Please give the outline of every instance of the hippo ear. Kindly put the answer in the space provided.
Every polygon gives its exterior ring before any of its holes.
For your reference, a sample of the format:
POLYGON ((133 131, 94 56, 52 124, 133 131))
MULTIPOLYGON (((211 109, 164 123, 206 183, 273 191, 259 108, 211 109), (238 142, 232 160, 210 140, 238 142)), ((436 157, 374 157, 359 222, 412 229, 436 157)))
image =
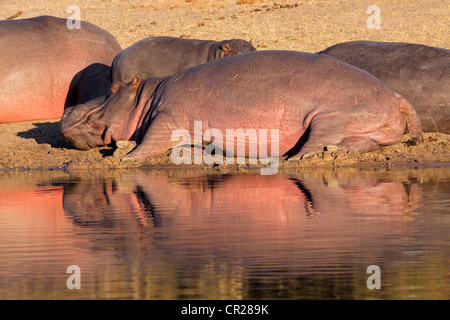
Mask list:
POLYGON ((231 48, 230 44, 232 43, 226 43, 228 44, 224 44, 221 46, 221 50, 224 52, 224 56, 228 56, 231 55, 231 48))
POLYGON ((115 94, 118 90, 120 86, 120 82, 117 82, 117 81, 113 83, 111 87, 111 94, 115 94))
POLYGON ((138 75, 136 75, 130 83, 130 88, 136 88, 140 85, 141 81, 138 75))

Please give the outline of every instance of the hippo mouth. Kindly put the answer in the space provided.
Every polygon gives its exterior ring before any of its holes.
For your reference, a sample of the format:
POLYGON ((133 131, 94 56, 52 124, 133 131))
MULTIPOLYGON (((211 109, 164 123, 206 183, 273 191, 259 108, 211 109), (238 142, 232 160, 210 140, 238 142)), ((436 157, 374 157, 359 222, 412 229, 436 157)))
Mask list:
POLYGON ((88 121, 79 125, 78 127, 71 130, 70 129, 63 132, 63 134, 67 142, 73 147, 80 150, 87 150, 113 144, 121 140, 128 140, 132 139, 136 129, 131 127, 121 130, 117 130, 115 125, 108 126, 108 125, 97 119, 94 121, 88 121))
POLYGON ((108 140, 111 140, 111 138, 108 134, 108 129, 106 126, 102 128, 97 126, 94 128, 88 124, 84 123, 79 125, 76 129, 72 128, 62 132, 67 143, 73 147, 80 150, 87 150, 103 146, 109 144, 108 140))

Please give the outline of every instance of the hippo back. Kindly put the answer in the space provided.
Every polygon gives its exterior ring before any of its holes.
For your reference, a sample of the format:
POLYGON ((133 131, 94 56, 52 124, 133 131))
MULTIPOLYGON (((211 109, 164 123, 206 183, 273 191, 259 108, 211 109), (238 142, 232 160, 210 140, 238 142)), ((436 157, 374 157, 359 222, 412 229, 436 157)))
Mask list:
MULTIPOLYGON (((80 78, 84 69, 94 64, 110 66, 114 58, 121 49, 119 44, 113 36, 101 28, 87 22, 80 21, 80 29, 68 29, 66 19, 48 16, 39 16, 32 19, 0 21, 0 72, 2 76, 0 80, 0 123, 31 120, 60 118, 63 113, 66 99, 76 104, 78 99, 68 97, 69 87, 74 78, 78 74, 80 78)), ((71 94, 77 94, 75 84, 71 94)), ((99 96, 105 92, 98 92, 99 96)))
POLYGON ((164 77, 173 75, 184 70, 201 64, 213 59, 220 58, 225 56, 239 54, 256 50, 251 43, 241 39, 224 40, 220 42, 209 40, 188 39, 172 37, 152 37, 141 40, 127 48, 117 55, 112 64, 112 81, 120 81, 127 82, 132 80, 136 75, 143 79, 154 77, 164 77))
POLYGON ((450 50, 418 44, 405 43, 359 41, 353 41, 334 45, 320 52, 320 54, 327 54, 366 71, 372 74, 410 101, 418 113, 422 123, 423 131, 450 133, 450 50))

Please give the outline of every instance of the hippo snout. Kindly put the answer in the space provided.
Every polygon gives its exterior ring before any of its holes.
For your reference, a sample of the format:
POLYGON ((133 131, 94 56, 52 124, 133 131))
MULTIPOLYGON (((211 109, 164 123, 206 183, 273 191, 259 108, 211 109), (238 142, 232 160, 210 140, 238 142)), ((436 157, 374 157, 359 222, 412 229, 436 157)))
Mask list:
POLYGON ((67 130, 63 131, 63 135, 67 143, 72 147, 81 150, 87 150, 95 148, 104 145, 104 144, 101 138, 101 134, 97 135, 91 133, 91 132, 82 130, 84 126, 78 126, 80 127, 71 128, 67 130))
POLYGON ((71 130, 63 133, 63 135, 67 143, 72 147, 81 150, 87 150, 99 147, 99 146, 104 145, 101 140, 100 137, 97 137, 92 135, 84 134, 76 130, 71 130))
POLYGON ((105 144, 102 137, 105 135, 106 127, 100 123, 89 121, 89 116, 93 113, 92 107, 88 105, 77 105, 66 109, 61 120, 61 131, 63 136, 68 144, 76 149, 85 150, 96 148, 105 144))

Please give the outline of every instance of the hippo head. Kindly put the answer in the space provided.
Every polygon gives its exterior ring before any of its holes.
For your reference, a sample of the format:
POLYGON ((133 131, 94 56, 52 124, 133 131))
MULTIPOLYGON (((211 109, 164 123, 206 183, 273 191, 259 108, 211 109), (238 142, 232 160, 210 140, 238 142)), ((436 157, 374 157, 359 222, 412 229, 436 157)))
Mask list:
POLYGON ((145 102, 140 100, 140 93, 143 83, 137 76, 130 82, 114 82, 111 87, 111 95, 99 97, 82 104, 65 109, 61 122, 62 133, 66 140, 75 148, 85 150, 105 145, 122 140, 128 140, 133 137, 135 131, 140 119, 145 102))
POLYGON ((252 44, 250 40, 250 42, 240 39, 233 39, 231 40, 226 40, 219 42, 211 48, 214 52, 214 59, 229 56, 235 55, 248 52, 257 51, 252 44))

